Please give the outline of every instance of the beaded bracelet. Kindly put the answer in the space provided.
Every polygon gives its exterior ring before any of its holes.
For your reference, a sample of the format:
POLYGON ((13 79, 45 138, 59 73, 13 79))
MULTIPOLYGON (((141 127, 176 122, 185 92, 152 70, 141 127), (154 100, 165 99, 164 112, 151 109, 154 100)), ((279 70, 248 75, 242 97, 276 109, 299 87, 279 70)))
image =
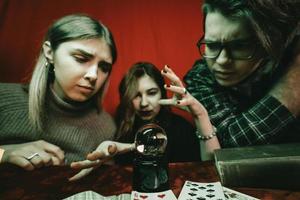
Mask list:
POLYGON ((213 126, 213 131, 210 135, 206 136, 203 136, 199 130, 197 128, 196 133, 197 137, 201 140, 205 140, 203 141, 209 140, 216 136, 216 134, 217 130, 215 126, 213 126))

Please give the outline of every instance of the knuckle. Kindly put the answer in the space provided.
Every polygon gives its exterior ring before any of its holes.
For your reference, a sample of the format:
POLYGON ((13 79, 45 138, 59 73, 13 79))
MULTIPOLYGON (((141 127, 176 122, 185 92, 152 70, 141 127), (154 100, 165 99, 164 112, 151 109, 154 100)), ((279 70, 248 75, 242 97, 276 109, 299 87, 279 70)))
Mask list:
POLYGON ((33 170, 34 168, 29 162, 28 163, 24 163, 20 165, 21 167, 27 170, 33 170))
POLYGON ((59 147, 55 146, 54 148, 53 146, 53 151, 58 152, 62 151, 61 150, 59 147))

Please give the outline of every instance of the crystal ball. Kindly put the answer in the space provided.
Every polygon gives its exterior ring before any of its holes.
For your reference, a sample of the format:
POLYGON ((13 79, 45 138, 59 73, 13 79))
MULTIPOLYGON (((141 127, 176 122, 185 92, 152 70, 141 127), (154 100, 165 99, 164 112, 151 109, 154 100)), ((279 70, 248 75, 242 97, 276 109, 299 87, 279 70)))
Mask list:
POLYGON ((167 144, 167 136, 163 128, 162 129, 159 125, 152 123, 143 126, 138 130, 135 136, 135 145, 137 152, 143 155, 150 156, 158 156, 164 154, 167 144))

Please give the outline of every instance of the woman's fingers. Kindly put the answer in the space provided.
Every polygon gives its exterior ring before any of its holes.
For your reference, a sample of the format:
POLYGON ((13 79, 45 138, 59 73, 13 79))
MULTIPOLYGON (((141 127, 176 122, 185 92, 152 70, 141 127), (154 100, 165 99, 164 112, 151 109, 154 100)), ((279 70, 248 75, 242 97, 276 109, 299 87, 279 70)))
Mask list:
POLYGON ((85 161, 72 162, 71 164, 71 168, 76 169, 82 169, 94 167, 99 166, 103 163, 99 160, 92 161, 88 160, 83 160, 85 161))
POLYGON ((16 161, 11 162, 14 164, 21 167, 26 170, 29 171, 31 171, 35 169, 34 165, 29 161, 27 159, 23 157, 18 157, 18 158, 14 160, 16 161))
POLYGON ((76 181, 82 178, 91 173, 91 171, 95 168, 87 168, 89 169, 84 169, 82 170, 78 173, 70 178, 69 177, 69 181, 76 181))
POLYGON ((177 102, 174 98, 170 98, 172 99, 161 99, 157 102, 161 105, 169 105, 176 106, 177 102))
POLYGON ((59 159, 55 156, 51 156, 51 159, 52 165, 56 166, 60 166, 63 165, 59 159))
POLYGON ((43 166, 48 166, 52 165, 52 161, 51 156, 52 158, 51 154, 47 153, 46 152, 41 150, 42 151, 36 151, 37 155, 33 157, 30 161, 36 168, 39 168, 43 166))
POLYGON ((60 165, 64 164, 64 151, 62 150, 57 146, 53 144, 43 141, 37 141, 41 143, 38 145, 41 145, 44 151, 51 154, 51 155, 56 157, 59 162, 60 165))
POLYGON ((104 160, 109 158, 117 154, 118 150, 117 146, 114 142, 110 141, 105 141, 101 143, 96 150, 91 153, 90 152, 87 156, 87 159, 92 161, 100 159, 100 160, 104 160))
POLYGON ((185 87, 170 85, 164 85, 165 89, 174 93, 183 97, 187 95, 188 93, 185 87))
POLYGON ((170 80, 173 85, 181 87, 185 87, 184 86, 182 82, 178 76, 173 72, 173 70, 166 65, 165 65, 162 71, 161 70, 161 74, 170 80))

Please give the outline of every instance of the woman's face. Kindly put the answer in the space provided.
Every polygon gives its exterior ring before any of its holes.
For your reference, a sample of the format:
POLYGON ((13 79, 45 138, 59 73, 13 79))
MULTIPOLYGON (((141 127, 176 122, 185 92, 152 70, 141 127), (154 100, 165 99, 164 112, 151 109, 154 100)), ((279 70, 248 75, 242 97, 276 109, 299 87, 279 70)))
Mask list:
POLYGON ((92 39, 75 40, 62 43, 54 53, 50 48, 44 47, 45 56, 54 66, 55 79, 53 85, 52 85, 55 92, 60 98, 79 102, 83 102, 89 99, 99 91, 107 79, 112 66, 112 59, 109 47, 105 41, 101 39, 96 38, 92 39))
POLYGON ((158 102, 161 98, 161 91, 156 83, 150 76, 146 75, 145 75, 138 79, 137 92, 135 97, 132 101, 135 112, 142 120, 147 121, 153 120, 156 117, 160 110, 160 105, 158 102))
MULTIPOLYGON (((231 56, 233 51, 230 49, 223 48, 217 58, 213 59, 206 59, 209 68, 215 77, 216 81, 223 86, 232 86, 237 84, 246 78, 255 71, 259 64, 261 60, 262 55, 257 51, 253 59, 244 60, 234 59, 231 56)), ((205 42, 216 42, 225 43, 237 41, 241 41, 250 43, 250 45, 246 48, 250 48, 251 45, 255 45, 253 41, 251 42, 252 35, 245 21, 241 20, 234 20, 225 17, 221 14, 217 12, 207 13, 205 24, 205 42)), ((236 45, 234 52, 239 51, 242 45, 236 45)))

